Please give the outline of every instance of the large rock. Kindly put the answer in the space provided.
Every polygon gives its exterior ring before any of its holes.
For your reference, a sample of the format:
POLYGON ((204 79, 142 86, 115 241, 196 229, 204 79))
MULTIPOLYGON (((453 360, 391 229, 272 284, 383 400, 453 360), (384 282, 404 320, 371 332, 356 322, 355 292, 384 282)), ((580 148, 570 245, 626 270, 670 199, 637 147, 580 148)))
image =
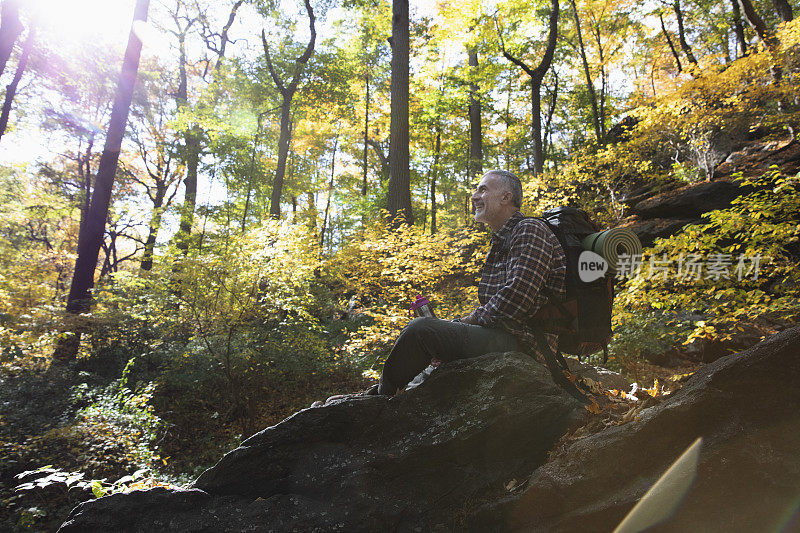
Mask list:
POLYGON ((658 406, 643 410, 635 422, 610 428, 578 441, 534 472, 524 493, 485 505, 467 520, 473 530, 556 531, 612 531, 642 495, 695 438, 703 437, 697 476, 687 494, 665 522, 646 531, 699 532, 800 531, 800 383, 800 326, 780 333, 739 354, 723 357, 699 370, 674 396, 658 406))
POLYGON ((576 401, 554 385, 547 369, 524 354, 493 354, 443 365, 420 386, 396 397, 357 397, 333 402, 323 407, 303 410, 277 425, 252 436, 198 478, 191 491, 154 490, 115 495, 82 504, 74 509, 60 531, 280 531, 364 531, 453 529, 455 523, 488 494, 500 491, 512 479, 521 479, 545 462, 548 452, 570 424, 585 412, 576 401))
POLYGON ((743 192, 738 185, 729 181, 714 181, 712 182, 702 182, 685 186, 679 189, 663 193, 635 204, 631 209, 632 213, 645 219, 660 218, 675 218, 686 219, 699 217, 702 213, 718 209, 723 209, 731 206, 731 201, 743 192))

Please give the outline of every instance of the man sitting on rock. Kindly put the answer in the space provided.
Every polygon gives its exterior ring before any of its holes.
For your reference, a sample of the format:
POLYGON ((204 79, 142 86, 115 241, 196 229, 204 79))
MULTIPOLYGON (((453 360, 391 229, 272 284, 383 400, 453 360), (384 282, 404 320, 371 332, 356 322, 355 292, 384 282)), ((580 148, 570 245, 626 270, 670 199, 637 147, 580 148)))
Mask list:
MULTIPOLYGON (((386 361, 377 390, 378 394, 393 395, 404 389, 407 384, 433 361, 447 362, 455 359, 476 357, 491 352, 502 352, 533 349, 535 337, 526 322, 547 300, 541 289, 546 286, 555 295, 564 295, 565 289, 566 259, 558 240, 544 222, 531 218, 525 218, 519 210, 522 202, 522 188, 519 178, 510 172, 491 169, 482 177, 472 198, 476 221, 486 223, 492 230, 491 247, 483 268, 478 290, 480 306, 465 317, 451 321, 425 317, 414 319, 402 330, 386 361)), ((552 349, 556 349, 556 335, 545 335, 552 349)))

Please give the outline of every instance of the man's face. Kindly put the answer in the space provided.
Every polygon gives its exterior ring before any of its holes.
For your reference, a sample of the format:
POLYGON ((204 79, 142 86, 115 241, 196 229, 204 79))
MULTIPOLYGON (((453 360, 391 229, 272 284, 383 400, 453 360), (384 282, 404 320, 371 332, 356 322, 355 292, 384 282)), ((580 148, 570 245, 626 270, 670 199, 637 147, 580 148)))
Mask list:
POLYGON ((500 219, 507 218, 505 212, 511 201, 512 193, 506 188, 502 178, 493 174, 484 175, 479 183, 475 192, 471 197, 475 213, 474 217, 477 222, 484 222, 494 229, 499 229, 505 221, 500 219))

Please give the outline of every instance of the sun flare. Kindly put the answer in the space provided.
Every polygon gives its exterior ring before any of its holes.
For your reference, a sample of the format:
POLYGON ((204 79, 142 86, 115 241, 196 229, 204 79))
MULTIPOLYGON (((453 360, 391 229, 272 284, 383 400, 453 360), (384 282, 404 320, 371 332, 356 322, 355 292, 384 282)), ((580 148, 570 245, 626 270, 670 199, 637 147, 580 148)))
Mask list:
POLYGON ((122 42, 126 39, 131 26, 134 0, 30 0, 32 12, 37 22, 54 37, 67 43, 90 41, 101 43, 109 43, 122 42))

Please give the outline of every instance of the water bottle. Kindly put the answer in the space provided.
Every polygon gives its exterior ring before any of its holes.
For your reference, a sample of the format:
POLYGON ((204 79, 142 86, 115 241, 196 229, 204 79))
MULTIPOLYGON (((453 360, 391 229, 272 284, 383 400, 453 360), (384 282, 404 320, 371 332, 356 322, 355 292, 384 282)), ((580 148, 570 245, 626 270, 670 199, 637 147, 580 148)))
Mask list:
POLYGON ((421 317, 429 317, 436 318, 431 305, 430 301, 424 296, 418 295, 416 299, 412 305, 411 304, 411 309, 416 316, 421 317))

